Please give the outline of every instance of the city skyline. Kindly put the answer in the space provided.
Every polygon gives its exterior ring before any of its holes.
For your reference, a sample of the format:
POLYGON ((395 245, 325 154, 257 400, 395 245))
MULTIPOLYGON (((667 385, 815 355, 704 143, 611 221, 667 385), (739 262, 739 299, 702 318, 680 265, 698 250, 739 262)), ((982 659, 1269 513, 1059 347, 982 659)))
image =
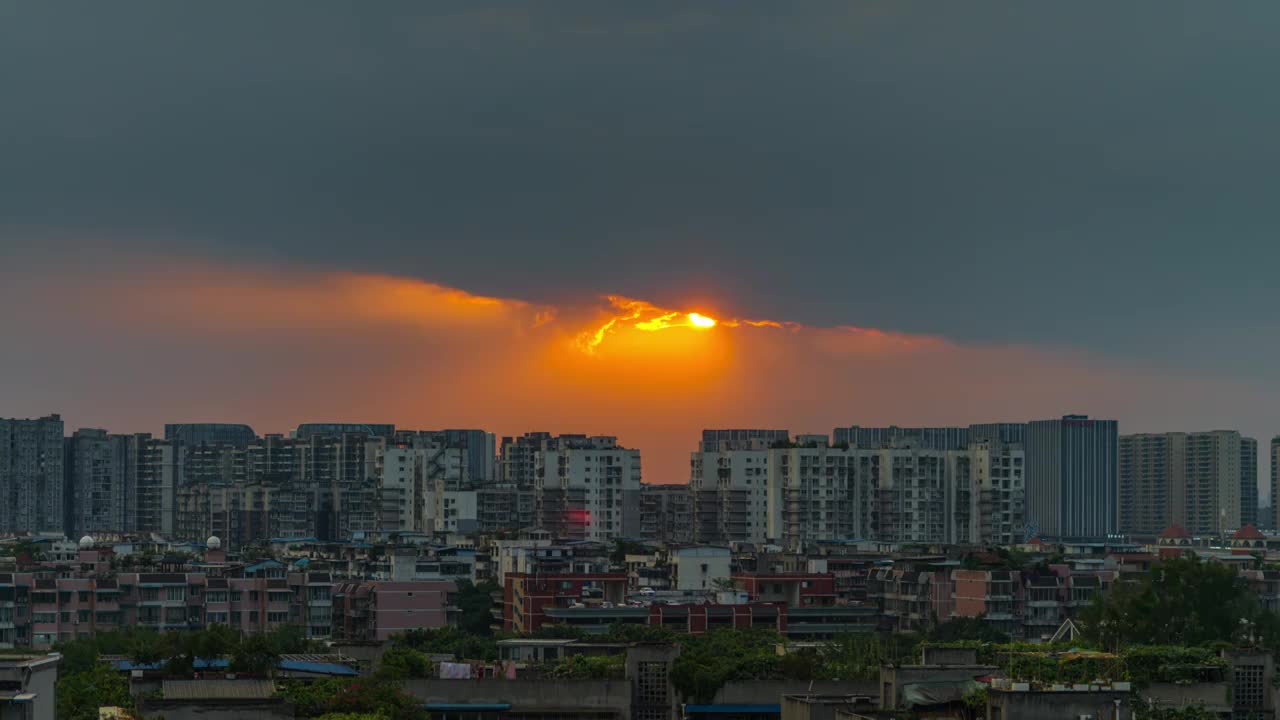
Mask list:
MULTIPOLYGON (((709 427, 747 426, 743 423, 701 426, 696 432, 685 437, 673 431, 661 434, 671 438, 670 444, 660 444, 657 449, 631 441, 626 434, 611 431, 609 427, 596 428, 576 426, 564 428, 541 425, 511 429, 501 429, 482 422, 474 425, 498 437, 545 431, 555 435, 567 433, 617 436, 622 445, 644 450, 643 479, 646 484, 682 485, 689 481, 688 454, 698 448, 697 433, 709 427), (667 473, 654 478, 656 464, 656 473, 667 473)), ((1269 505, 1273 479, 1271 438, 1280 438, 1280 433, 1263 433, 1255 437, 1258 457, 1256 468, 1259 502, 1269 505)), ((237 418, 212 419, 205 417, 193 417, 182 420, 181 424, 210 422, 249 425, 259 438, 272 433, 287 437, 301 425, 334 422, 351 422, 333 418, 295 420, 277 428, 261 429, 256 423, 237 418)), ((175 424, 172 420, 161 419, 158 429, 83 424, 75 422, 63 413, 56 413, 63 416, 68 438, 75 429, 99 429, 122 434, 150 433, 159 439, 166 436, 166 426, 175 424)), ((1200 429, 1183 428, 1163 431, 1136 431, 1119 421, 1119 436, 1155 435, 1169 433, 1208 433, 1226 431, 1227 427, 1200 429)), ((848 432, 849 423, 843 422, 829 429, 791 430, 798 435, 826 435, 834 444, 842 441, 842 432, 848 432)), ((462 427, 461 423, 401 424, 380 416, 370 417, 361 416, 360 422, 384 422, 397 428, 462 427)), ((884 427, 916 428, 925 427, 925 423, 908 421, 904 423, 860 423, 865 428, 884 427)), ((932 425, 941 429, 964 429, 975 423, 965 422, 951 425, 932 425)), ((1001 423, 1022 424, 1032 419, 1006 419, 1001 423)), ((783 426, 787 424, 764 422, 761 427, 783 426)), ((28 415, 32 418, 43 417, 47 412, 28 415)), ((1234 429, 1245 437, 1251 437, 1245 430, 1234 429)), ((22 417, 22 413, 9 413, 14 417, 22 417)))

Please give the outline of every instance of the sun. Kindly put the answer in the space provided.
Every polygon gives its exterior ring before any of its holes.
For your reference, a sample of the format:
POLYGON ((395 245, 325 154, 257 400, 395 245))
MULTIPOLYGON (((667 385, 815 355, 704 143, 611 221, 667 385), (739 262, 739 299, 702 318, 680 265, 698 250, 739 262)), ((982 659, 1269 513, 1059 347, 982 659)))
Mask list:
POLYGON ((702 328, 713 328, 717 323, 715 319, 703 315, 696 312, 690 312, 687 316, 688 321, 693 327, 702 328))

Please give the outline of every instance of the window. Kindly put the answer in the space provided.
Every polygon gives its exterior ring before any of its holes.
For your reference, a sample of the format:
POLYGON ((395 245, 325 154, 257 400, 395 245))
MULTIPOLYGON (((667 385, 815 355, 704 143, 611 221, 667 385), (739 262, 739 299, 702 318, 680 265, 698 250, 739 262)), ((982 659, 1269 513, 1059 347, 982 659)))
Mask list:
POLYGON ((185 600, 185 587, 165 587, 166 593, 166 600, 171 601, 181 601, 185 600))

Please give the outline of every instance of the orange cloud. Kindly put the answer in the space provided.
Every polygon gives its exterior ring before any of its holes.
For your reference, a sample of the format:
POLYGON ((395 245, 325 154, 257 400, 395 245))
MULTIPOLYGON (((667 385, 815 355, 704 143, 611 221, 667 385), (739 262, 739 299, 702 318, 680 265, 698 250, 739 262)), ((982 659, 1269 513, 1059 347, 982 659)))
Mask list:
POLYGON ((281 432, 306 420, 378 420, 409 427, 485 427, 503 435, 538 430, 611 434, 644 451, 644 477, 651 482, 686 481, 689 455, 703 426, 765 426, 820 433, 845 424, 938 424, 1045 417, 1075 411, 1121 418, 1125 431, 1266 425, 1274 387, 1162 374, 1107 358, 1022 347, 965 344, 942 338, 856 326, 816 327, 780 320, 738 318, 723 308, 669 307, 618 295, 583 304, 544 305, 515 298, 489 297, 409 278, 315 271, 256 269, 194 261, 170 261, 161 266, 143 262, 40 275, 0 267, 0 326, 7 330, 0 351, 0 393, 6 414, 64 413, 70 427, 103 426, 120 431, 157 431, 165 421, 245 420, 261 432, 281 432), (718 321, 712 327, 697 324, 694 314, 718 321))

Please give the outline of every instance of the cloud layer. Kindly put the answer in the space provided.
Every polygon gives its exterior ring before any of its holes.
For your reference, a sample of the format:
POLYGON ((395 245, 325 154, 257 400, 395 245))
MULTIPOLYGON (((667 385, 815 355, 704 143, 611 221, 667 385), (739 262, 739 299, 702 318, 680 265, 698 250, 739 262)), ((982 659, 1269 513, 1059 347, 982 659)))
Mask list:
POLYGON ((533 430, 611 434, 644 452, 646 481, 679 482, 687 479, 687 456, 703 427, 764 426, 823 433, 838 425, 962 423, 1049 417, 1075 411, 1120 418, 1123 432, 1231 427, 1269 438, 1267 397, 1275 388, 1207 378, 1152 373, 1102 356, 955 342, 948 339, 853 326, 814 327, 784 320, 740 319, 727 307, 665 307, 635 298, 603 297, 552 306, 511 298, 487 297, 406 277, 243 265, 154 256, 103 262, 45 264, 43 272, 0 270, 0 324, 6 329, 0 390, 6 416, 62 412, 70 427, 103 426, 119 431, 157 431, 165 421, 245 421, 261 432, 283 432, 300 422, 330 420, 388 421, 404 427, 484 427, 503 435, 533 430), (717 319, 715 327, 697 327, 688 320, 690 312, 717 319))

